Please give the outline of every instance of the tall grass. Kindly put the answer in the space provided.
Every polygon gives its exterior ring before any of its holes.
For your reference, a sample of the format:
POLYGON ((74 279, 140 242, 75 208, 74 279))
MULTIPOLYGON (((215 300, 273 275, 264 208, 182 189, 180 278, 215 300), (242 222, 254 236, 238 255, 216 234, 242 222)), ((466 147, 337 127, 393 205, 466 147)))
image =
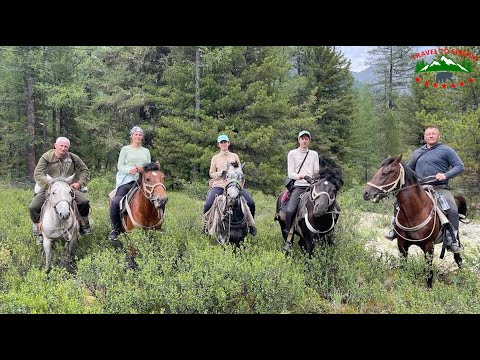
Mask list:
MULTIPOLYGON (((252 190, 256 202, 258 235, 254 237, 248 236, 243 246, 236 252, 229 246, 223 247, 213 239, 201 234, 201 214, 207 189, 205 184, 182 184, 182 190, 168 192, 168 200, 164 230, 145 234, 141 229, 122 236, 122 242, 136 247, 139 270, 126 270, 124 254, 110 245, 107 239, 110 230, 107 196, 113 185, 113 177, 94 177, 89 185, 89 196, 92 207, 91 219, 93 235, 80 238, 77 250, 78 271, 75 276, 65 272, 59 260, 64 249, 60 245, 55 248, 53 270, 46 276, 43 256, 32 235, 28 209, 33 194, 30 190, 0 186, 0 313, 53 313, 174 314, 193 313, 202 314, 373 313, 480 313, 479 271, 480 251, 472 252, 465 260, 465 270, 442 273, 435 269, 434 289, 428 291, 425 281, 425 267, 422 257, 411 257, 404 266, 395 256, 366 249, 365 245, 376 229, 365 231, 358 226, 363 211, 391 214, 392 203, 371 204, 362 200, 360 187, 346 190, 338 196, 342 212, 335 234, 335 246, 317 246, 311 258, 306 257, 296 244, 291 257, 285 257, 279 226, 274 220, 275 198, 252 190)), ((388 217, 378 227, 388 226, 388 217)))

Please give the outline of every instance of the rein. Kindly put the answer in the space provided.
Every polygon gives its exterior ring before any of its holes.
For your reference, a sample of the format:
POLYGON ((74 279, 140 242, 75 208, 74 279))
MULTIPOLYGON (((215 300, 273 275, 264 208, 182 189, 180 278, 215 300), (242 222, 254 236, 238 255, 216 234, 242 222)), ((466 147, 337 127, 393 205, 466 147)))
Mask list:
MULTIPOLYGON (((309 213, 307 208, 304 216, 305 222, 307 227, 311 232, 316 234, 318 233, 322 234, 330 232, 334 228, 335 224, 335 214, 341 213, 335 209, 331 211, 327 211, 324 215, 331 214, 332 218, 332 223, 330 227, 325 231, 318 230, 313 227, 308 218, 309 213)), ((314 184, 313 183, 312 189, 310 193, 310 199, 312 203, 321 195, 326 195, 328 198, 328 206, 331 207, 335 200, 337 196, 330 197, 329 193, 324 191, 316 192, 314 184)))
POLYGON ((367 181, 367 185, 369 185, 375 188, 380 190, 384 193, 389 193, 396 189, 396 188, 399 183, 399 187, 398 191, 400 191, 405 183, 405 170, 402 164, 400 163, 399 162, 400 170, 399 175, 396 180, 388 184, 383 185, 379 186, 373 183, 367 181), (384 189, 389 186, 391 186, 389 190, 384 189))
MULTIPOLYGON (((401 224, 398 219, 399 212, 398 211, 395 217, 395 223, 397 227, 404 231, 409 232, 413 232, 421 229, 427 225, 433 218, 434 222, 432 228, 432 230, 429 235, 422 239, 410 239, 405 237, 401 235, 396 231, 397 235, 408 241, 416 242, 423 241, 427 239, 432 235, 435 228, 436 222, 436 209, 437 205, 435 200, 431 193, 430 187, 426 192, 428 196, 432 202, 432 209, 430 213, 426 219, 418 225, 411 227, 406 227, 401 224)), ((399 162, 400 170, 399 175, 396 180, 388 184, 383 185, 379 186, 371 182, 367 182, 367 184, 373 187, 382 191, 383 193, 388 195, 391 194, 396 197, 400 191, 402 191, 408 188, 417 186, 419 184, 414 184, 406 186, 402 186, 405 184, 405 170, 402 164, 399 162), (390 186, 388 190, 385 189, 390 186)))
MULTIPOLYGON (((224 215, 223 215, 222 219, 223 221, 228 215, 228 230, 227 239, 225 240, 229 241, 230 239, 232 224, 235 225, 240 225, 240 228, 245 222, 245 215, 242 210, 243 216, 241 220, 236 222, 232 223, 232 219, 233 211, 232 207, 228 205, 228 198, 229 198, 228 194, 226 190, 229 186, 236 186, 240 191, 242 187, 240 181, 235 179, 230 179, 232 180, 229 180, 225 188, 225 192, 226 203, 224 215)), ((239 206, 242 211, 241 205, 240 192, 237 199, 237 202, 240 202, 239 206)), ((225 231, 226 230, 222 220, 222 224, 225 231)))
POLYGON ((71 197, 71 201, 65 200, 67 199, 62 199, 54 203, 51 201, 50 197, 51 193, 47 191, 47 198, 43 206, 48 206, 48 203, 52 207, 57 217, 61 224, 61 228, 63 231, 58 237, 64 236, 66 233, 65 240, 70 241, 73 236, 73 229, 75 226, 76 219, 73 220, 70 230, 65 228, 65 223, 70 219, 63 220, 60 216, 56 207, 59 203, 66 201, 72 215, 72 220, 75 216, 75 210, 73 206, 73 201, 75 198, 75 193, 71 190, 72 195, 71 197))
MULTIPOLYGON (((126 209, 131 221, 135 227, 140 227, 147 230, 152 229, 156 227, 161 224, 164 220, 165 212, 160 209, 157 210, 159 221, 155 224, 151 226, 147 226, 139 223, 135 220, 128 201, 126 201, 125 204, 126 209)), ((137 180, 138 187, 143 195, 147 200, 153 204, 154 199, 152 194, 157 186, 161 186, 166 192, 166 188, 164 184, 159 182, 152 185, 149 185, 144 182, 140 185, 137 180)), ((123 224, 124 228, 126 228, 126 224, 123 224)), ((123 217, 121 222, 124 222, 123 217)))

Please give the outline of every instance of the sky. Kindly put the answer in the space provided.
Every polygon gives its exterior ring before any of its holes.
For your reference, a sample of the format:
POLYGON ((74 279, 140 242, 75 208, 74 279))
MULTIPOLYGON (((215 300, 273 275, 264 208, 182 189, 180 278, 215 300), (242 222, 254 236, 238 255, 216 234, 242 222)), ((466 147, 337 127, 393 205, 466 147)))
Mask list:
MULTIPOLYGON (((365 64, 368 54, 368 50, 373 46, 338 46, 346 58, 351 59, 351 65, 350 70, 354 72, 359 72, 366 69, 369 65, 365 64)), ((416 51, 426 50, 439 47, 434 46, 413 46, 416 51)))

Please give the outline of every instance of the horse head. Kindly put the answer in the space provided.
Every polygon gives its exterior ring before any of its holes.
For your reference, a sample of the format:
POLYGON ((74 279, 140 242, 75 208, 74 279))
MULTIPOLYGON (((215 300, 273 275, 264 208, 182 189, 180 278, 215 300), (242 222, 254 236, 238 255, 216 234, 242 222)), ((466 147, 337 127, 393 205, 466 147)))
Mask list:
POLYGON ((225 187, 225 191, 227 200, 227 206, 232 207, 239 203, 240 197, 240 193, 243 186, 244 180, 244 175, 243 170, 244 164, 238 164, 237 162, 229 163, 225 177, 227 183, 225 187))
POLYGON ((62 177, 58 177, 53 179, 50 177, 48 185, 47 196, 49 200, 51 205, 60 219, 64 221, 70 218, 72 208, 72 204, 74 197, 74 193, 70 185, 76 175, 74 174, 67 178, 62 177))
POLYGON ((313 203, 313 217, 320 217, 326 214, 334 203, 338 192, 343 185, 343 181, 339 171, 335 169, 324 169, 316 175, 310 180, 309 200, 313 203))
POLYGON ((405 166, 401 163, 402 155, 401 155, 396 158, 389 156, 382 162, 379 169, 363 189, 363 196, 364 200, 371 200, 372 202, 377 203, 391 192, 400 188, 405 184, 405 166))
POLYGON ((160 170, 158 162, 153 162, 143 165, 144 173, 140 175, 141 189, 145 196, 155 207, 155 208, 164 210, 168 199, 164 182, 165 177, 164 173, 160 170))

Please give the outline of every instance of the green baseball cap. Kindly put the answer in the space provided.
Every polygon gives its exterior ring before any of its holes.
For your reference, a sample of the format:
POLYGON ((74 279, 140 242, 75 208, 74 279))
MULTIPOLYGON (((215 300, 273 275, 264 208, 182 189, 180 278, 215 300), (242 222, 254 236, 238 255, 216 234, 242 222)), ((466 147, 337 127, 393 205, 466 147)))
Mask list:
POLYGON ((299 132, 298 137, 299 138, 304 135, 308 135, 311 140, 311 136, 310 132, 306 131, 307 130, 303 130, 299 132))
POLYGON ((230 141, 227 135, 223 134, 220 134, 222 135, 219 135, 217 139, 217 143, 220 143, 221 141, 225 141, 229 142, 230 141))

